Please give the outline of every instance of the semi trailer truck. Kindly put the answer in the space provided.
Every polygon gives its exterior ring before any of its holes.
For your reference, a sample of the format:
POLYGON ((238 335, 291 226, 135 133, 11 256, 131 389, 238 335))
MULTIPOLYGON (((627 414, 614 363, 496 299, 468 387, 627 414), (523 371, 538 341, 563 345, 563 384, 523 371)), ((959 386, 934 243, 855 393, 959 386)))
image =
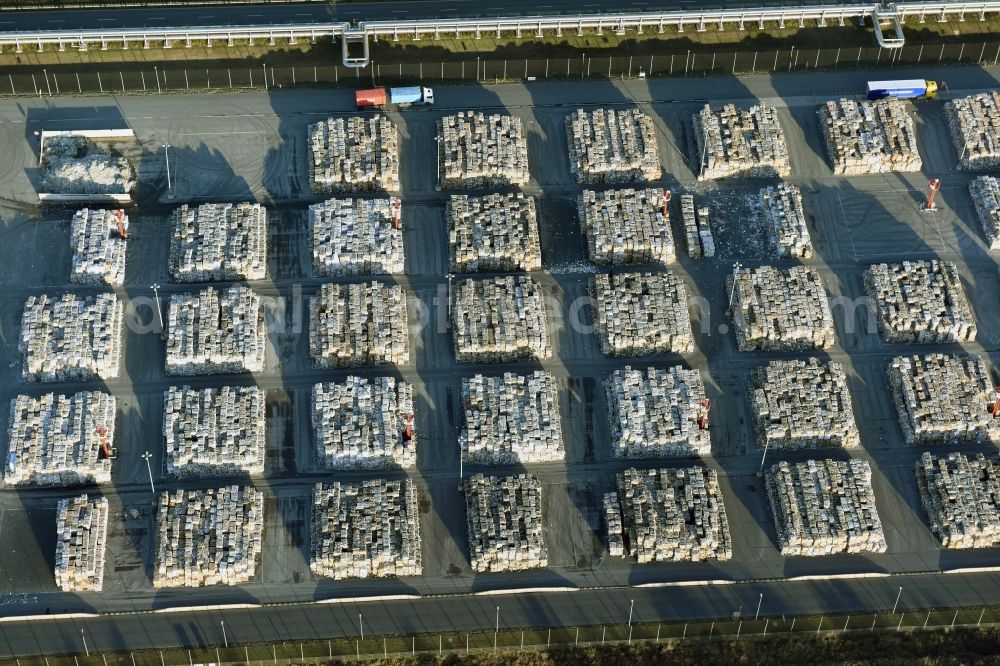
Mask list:
POLYGON ((869 81, 867 85, 867 99, 874 100, 889 97, 900 99, 932 99, 937 96, 938 84, 934 81, 914 79, 916 80, 909 80, 869 81))
POLYGON ((360 109, 385 106, 389 104, 398 106, 421 105, 432 105, 434 101, 433 88, 418 86, 410 87, 379 88, 356 90, 356 107, 360 109))

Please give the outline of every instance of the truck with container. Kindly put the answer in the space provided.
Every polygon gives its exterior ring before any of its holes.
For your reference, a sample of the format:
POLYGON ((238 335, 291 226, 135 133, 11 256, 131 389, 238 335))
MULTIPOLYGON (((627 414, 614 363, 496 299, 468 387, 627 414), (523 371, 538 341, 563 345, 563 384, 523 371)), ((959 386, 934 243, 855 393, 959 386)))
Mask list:
POLYGON ((377 107, 383 107, 387 105, 405 106, 416 105, 432 105, 434 101, 434 93, 432 88, 419 86, 412 86, 408 87, 378 88, 356 90, 356 105, 358 109, 377 107))
POLYGON ((912 80, 868 81, 867 86, 867 99, 874 100, 885 98, 908 99, 932 99, 937 96, 938 88, 938 82, 919 79, 912 80))

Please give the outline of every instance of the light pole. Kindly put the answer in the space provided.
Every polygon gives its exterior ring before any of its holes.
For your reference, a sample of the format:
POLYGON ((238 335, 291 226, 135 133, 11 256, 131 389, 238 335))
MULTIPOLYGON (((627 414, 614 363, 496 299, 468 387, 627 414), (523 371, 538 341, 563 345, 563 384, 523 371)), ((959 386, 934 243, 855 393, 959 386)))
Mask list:
POLYGON ((158 74, 158 67, 154 65, 154 75, 156 80, 157 90, 158 93, 161 93, 160 82, 158 74))
POLYGON ((158 290, 161 286, 157 283, 153 283, 150 288, 154 291, 154 297, 156 305, 156 309, 161 335, 164 331, 164 324, 162 318, 161 306, 160 299, 158 294, 158 290))
POLYGON ((145 460, 147 468, 151 490, 153 494, 153 501, 155 505, 155 488, 153 478, 151 471, 151 467, 150 463, 151 455, 147 449, 141 457, 145 460))
POLYGON ((498 639, 499 623, 500 607, 496 605, 496 624, 494 644, 494 652, 496 652, 498 639))
POLYGON ((629 636, 628 640, 631 645, 632 631, 632 624, 631 626, 632 621, 634 606, 634 599, 630 599, 630 608, 628 622, 629 636))
POLYGON ((163 146, 165 152, 166 172, 168 184, 168 196, 172 197, 172 182, 170 170, 169 153, 170 143, 164 143, 163 146))
POLYGON ((757 610, 755 614, 755 620, 756 622, 759 618, 759 614, 761 609, 763 595, 761 591, 759 598, 759 600, 757 610))
POLYGON ((892 613, 895 614, 899 603, 903 587, 901 585, 898 589, 898 591, 897 596, 894 604, 892 613))
POLYGON ((359 613, 359 623, 361 640, 364 640, 363 618, 361 613, 359 613))
POLYGON ((224 624, 224 620, 220 620, 220 624, 222 631, 224 642, 224 647, 228 648, 228 642, 225 630, 224 624))
POLYGON ((83 628, 81 628, 80 631, 81 636, 85 650, 86 656, 89 657, 89 650, 85 637, 83 628))
POLYGON ((739 262, 734 262, 733 269, 733 285, 730 294, 728 308, 731 312, 733 305, 734 297, 737 286, 738 275, 740 270, 742 267, 739 262))

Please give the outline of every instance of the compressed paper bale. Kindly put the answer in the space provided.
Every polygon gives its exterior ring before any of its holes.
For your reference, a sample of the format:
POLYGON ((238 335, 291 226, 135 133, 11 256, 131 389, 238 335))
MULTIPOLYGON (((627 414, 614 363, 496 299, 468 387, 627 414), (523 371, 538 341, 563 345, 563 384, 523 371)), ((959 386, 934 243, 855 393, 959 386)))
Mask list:
POLYGON ((617 457, 632 458, 709 455, 711 450, 709 431, 701 429, 699 422, 703 404, 706 400, 704 385, 697 370, 691 370, 676 366, 663 370, 651 367, 644 371, 628 367, 614 371, 605 382, 613 451, 617 457))
POLYGON ((922 356, 902 356, 894 358, 888 370, 889 381, 905 440, 908 444, 931 444, 969 442, 1000 442, 1000 420, 994 417, 991 411, 997 396, 990 373, 984 361, 977 355, 966 356, 937 354, 922 356))
POLYGON ((957 266, 949 261, 930 260, 926 261, 906 261, 900 264, 879 264, 871 266, 865 274, 865 287, 871 306, 877 315, 879 331, 886 341, 896 343, 927 343, 968 342, 976 339, 977 327, 971 306, 963 290, 957 266))
POLYGON ((374 479, 355 483, 317 484, 314 489, 311 522, 311 548, 310 569, 315 574, 336 579, 417 576, 422 574, 422 548, 420 530, 420 518, 416 488, 412 481, 374 479))
POLYGON ((171 238, 169 264, 172 279, 176 282, 189 282, 255 280, 265 279, 267 265, 266 254, 268 238, 266 209, 259 204, 245 202, 236 204, 205 204, 192 208, 185 204, 174 211, 172 216, 173 230, 171 238))
POLYGON ((681 208, 682 224, 684 228, 689 258, 699 259, 703 256, 695 205, 694 196, 689 194, 680 196, 681 208))
POLYGON ((975 548, 992 548, 1000 545, 1000 482, 998 478, 1000 460, 994 454, 988 457, 980 452, 973 459, 960 453, 950 453, 945 456, 935 456, 925 452, 915 465, 918 488, 923 506, 929 520, 930 529, 945 548, 954 549, 975 548))
POLYGON ((506 373, 501 377, 488 377, 480 374, 462 380, 462 399, 464 414, 464 426, 459 438, 460 453, 467 464, 516 464, 561 461, 566 456, 563 446, 558 393, 555 376, 547 372, 537 371, 528 375, 506 373))
POLYGON ((872 473, 868 463, 859 459, 844 460, 810 460, 800 463, 781 462, 766 470, 765 481, 777 532, 780 550, 783 556, 815 556, 839 553, 883 553, 887 549, 884 531, 877 511, 872 485, 872 473))
POLYGON ((69 396, 50 393, 36 398, 20 394, 11 401, 7 456, 3 479, 6 486, 61 486, 111 482, 111 459, 102 452, 102 443, 107 442, 109 453, 114 445, 116 414, 116 399, 109 394, 98 392, 81 392, 69 396))
POLYGON ((656 137, 656 130, 652 118, 637 109, 609 109, 599 108, 589 112, 579 109, 569 116, 566 124, 571 170, 579 183, 615 183, 635 181, 652 181, 660 179, 662 174, 656 137))
POLYGON ((857 175, 896 172, 919 172, 923 165, 918 151, 914 124, 903 101, 891 97, 872 101, 866 100, 859 101, 846 98, 828 102, 818 110, 824 139, 835 175, 857 175))
POLYGON ((75 381, 113 378, 118 376, 121 357, 123 306, 114 294, 103 294, 87 297, 64 294, 58 299, 44 295, 28 297, 22 316, 18 349, 23 355, 23 377, 28 382, 75 381))
POLYGON ((40 162, 41 190, 48 193, 71 194, 130 194, 136 187, 135 170, 126 158, 95 143, 86 137, 70 135, 64 136, 46 137, 40 162))
POLYGON ((622 520, 622 511, 617 492, 612 492, 603 494, 603 505, 608 536, 608 552, 611 557, 625 557, 624 536, 624 528, 622 520))
POLYGON ((417 435, 414 414, 412 385, 389 377, 366 378, 349 375, 343 383, 322 383, 314 385, 312 393, 312 419, 318 468, 322 469, 387 468, 413 468, 416 464, 417 435))
POLYGON ((1000 168, 1000 94, 996 90, 951 100, 945 104, 945 114, 956 150, 959 155, 959 167, 966 170, 986 170, 1000 168))
POLYGON ((478 111, 467 111, 441 118, 438 123, 439 179, 442 188, 485 188, 502 186, 525 185, 529 180, 527 138, 520 118, 498 114, 487 115, 478 111))
POLYGON ((254 372, 263 372, 267 337, 261 298, 254 292, 241 284, 220 291, 210 287, 193 294, 174 294, 170 299, 166 348, 166 374, 171 375, 185 375, 254 372))
POLYGON ((399 136, 397 128, 384 115, 364 116, 355 115, 345 118, 331 118, 308 126, 308 151, 311 191, 315 194, 325 194, 356 191, 395 191, 399 189, 399 136))
POLYGON ((118 222, 128 235, 129 219, 122 210, 84 209, 75 212, 70 229, 72 252, 71 282, 78 284, 118 286, 124 284, 126 260, 126 237, 122 237, 118 222))
POLYGON ((528 271, 542 269, 539 231, 534 198, 518 194, 494 194, 478 197, 451 195, 446 210, 449 227, 450 264, 452 272, 471 272, 528 271))
POLYGON ((262 550, 262 536, 264 520, 264 495, 251 487, 233 485, 201 490, 177 490, 160 493, 157 511, 157 534, 152 586, 157 589, 168 587, 197 587, 215 585, 238 585, 252 582, 262 550))
POLYGON ((375 199, 331 199, 309 207, 310 244, 314 269, 317 275, 330 276, 404 273, 404 255, 402 229, 396 223, 396 215, 401 213, 401 200, 394 198, 375 199))
POLYGON ((693 351, 694 343, 688 307, 687 289, 682 279, 671 271, 660 273, 631 273, 599 274, 595 276, 593 286, 595 302, 595 322, 602 353, 611 356, 641 356, 672 353, 685 353, 693 351))
POLYGON ((266 391, 253 387, 228 386, 198 390, 185 386, 169 388, 165 393, 163 432, 166 442, 165 464, 168 475, 179 477, 254 475, 263 475, 266 444, 266 391))
POLYGON ((102 591, 106 553, 109 502, 105 497, 91 498, 84 494, 80 496, 60 500, 57 506, 56 519, 56 544, 54 573, 57 587, 64 592, 102 591))
POLYGON ((860 437, 855 421, 846 375, 842 365, 835 362, 821 362, 815 358, 803 360, 773 361, 754 370, 751 374, 748 398, 757 438, 757 444, 760 449, 774 450, 822 447, 860 447, 860 437))
POLYGON ((709 219, 709 207, 699 207, 697 210, 697 221, 698 241, 700 242, 702 254, 706 257, 710 258, 715 256, 716 250, 716 245, 714 236, 709 219))
POLYGON ((764 226, 767 231, 771 247, 779 257, 810 258, 814 253, 809 233, 800 190, 797 186, 780 183, 777 187, 769 186, 760 190, 760 196, 764 221, 764 226))
POLYGON ((994 176, 981 176, 972 180, 969 185, 970 193, 985 236, 989 250, 1000 250, 1000 182, 994 176))
MULTIPOLYGON (((629 468, 617 476, 617 490, 623 521, 621 537, 625 552, 640 563, 719 560, 724 561, 732 558, 732 540, 716 471, 695 466, 686 468, 640 470, 629 468)), ((617 541, 618 533, 611 537, 617 541)))
POLYGON ((731 296, 732 311, 739 350, 786 351, 817 349, 828 349, 834 345, 835 335, 831 309, 819 274, 812 268, 800 266, 785 269, 763 266, 756 269, 742 269, 727 278, 728 292, 731 296))
POLYGON ((790 175, 789 157, 785 138, 774 107, 760 104, 746 109, 737 109, 735 105, 729 104, 714 110, 707 104, 693 118, 699 167, 698 180, 725 178, 733 176, 752 177, 782 177, 790 175))
POLYGON ((675 261, 675 245, 670 225, 667 192, 652 188, 642 190, 626 189, 600 191, 584 190, 578 201, 578 213, 582 230, 587 241, 589 260, 596 264, 607 265, 658 263, 664 265, 675 261))
POLYGON ((456 283, 452 297, 452 319, 457 361, 461 362, 494 363, 531 359, 545 359, 551 356, 551 350, 543 294, 537 282, 524 275, 477 280, 466 280, 456 283))
POLYGON ((543 536, 542 487, 537 477, 528 474, 500 477, 477 474, 464 480, 470 560, 471 567, 476 573, 518 571, 548 566, 547 551, 543 536))
POLYGON ((323 284, 317 297, 310 298, 310 325, 309 332, 310 356, 318 368, 350 367, 407 363, 409 359, 408 320, 405 294, 400 286, 372 282, 361 284, 323 284))

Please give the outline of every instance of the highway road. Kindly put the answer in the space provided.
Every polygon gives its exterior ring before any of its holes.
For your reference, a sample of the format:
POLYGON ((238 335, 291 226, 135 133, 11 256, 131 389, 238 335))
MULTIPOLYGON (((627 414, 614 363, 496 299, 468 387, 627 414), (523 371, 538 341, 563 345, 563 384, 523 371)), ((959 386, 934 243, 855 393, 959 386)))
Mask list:
MULTIPOLYGON (((777 0, 755 2, 723 0, 624 0, 617 2, 602 0, 505 0, 484 4, 473 0, 412 0, 397 2, 381 2, 337 4, 333 3, 313 3, 266 5, 204 5, 189 7, 161 7, 126 9, 79 9, 0 12, 0 32, 79 29, 203 26, 210 25, 269 25, 295 23, 330 22, 518 15, 679 10, 693 10, 698 8, 779 6, 785 4, 777 0)), ((805 0, 797 4, 813 5, 825 3, 819 0, 805 0)), ((840 4, 862 4, 856 1, 840 4)))
MULTIPOLYGON (((741 607, 746 618, 761 601, 761 618, 804 613, 858 613, 867 610, 890 611, 899 593, 898 611, 997 603, 1000 577, 992 572, 822 581, 798 581, 659 588, 593 589, 570 592, 525 593, 497 596, 447 596, 414 600, 398 600, 179 613, 122 615, 92 619, 40 620, 0 624, 0 656, 16 657, 37 654, 41 645, 46 653, 84 653, 82 631, 90 651, 222 645, 222 622, 229 644, 359 637, 358 615, 362 614, 366 636, 490 630, 496 625, 496 607, 500 606, 500 628, 625 624, 632 599, 635 603, 633 619, 636 623, 726 618, 741 607)), ((375 639, 364 648, 370 651, 381 650, 381 640, 375 639)), ((232 595, 235 603, 245 601, 237 594, 232 595)))

